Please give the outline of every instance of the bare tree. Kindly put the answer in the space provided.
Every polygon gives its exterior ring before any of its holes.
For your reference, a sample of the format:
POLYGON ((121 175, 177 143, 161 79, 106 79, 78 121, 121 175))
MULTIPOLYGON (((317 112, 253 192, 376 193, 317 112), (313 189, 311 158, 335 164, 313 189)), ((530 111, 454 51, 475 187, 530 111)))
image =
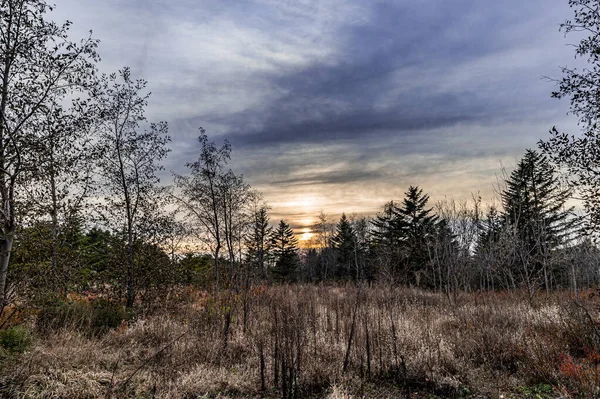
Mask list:
POLYGON ((161 230, 162 238, 161 243, 165 250, 169 256, 171 269, 170 274, 170 279, 172 284, 177 283, 177 267, 178 261, 181 257, 181 253, 185 248, 185 242, 190 236, 190 228, 187 221, 177 219, 175 211, 163 218, 163 225, 161 230))
POLYGON ((219 149, 214 143, 209 141, 204 129, 200 127, 200 135, 197 140, 200 144, 200 154, 197 161, 186 165, 191 172, 189 176, 175 175, 175 184, 181 190, 176 198, 190 218, 196 222, 198 231, 208 234, 213 256, 213 274, 215 291, 218 292, 219 282, 219 257, 224 242, 223 231, 224 225, 220 184, 223 177, 226 173, 225 167, 230 158, 231 146, 227 140, 219 149))
POLYGON ((164 168, 158 163, 167 156, 169 151, 166 146, 170 139, 166 122, 152 123, 143 131, 142 124, 146 123, 145 110, 149 94, 144 95, 139 93, 145 89, 146 82, 142 80, 133 81, 129 68, 125 68, 117 74, 103 77, 101 86, 94 96, 99 112, 99 119, 96 127, 98 160, 98 169, 100 188, 106 197, 98 205, 103 222, 115 229, 123 232, 127 247, 127 260, 126 295, 128 308, 134 305, 135 293, 135 241, 142 238, 143 227, 149 225, 148 220, 159 211, 161 195, 165 188, 158 187, 159 179, 156 173, 164 168))
POLYGON ((229 257, 230 272, 232 272, 237 259, 241 260, 240 246, 243 245, 245 233, 250 223, 249 205, 251 194, 249 185, 243 181, 243 176, 235 174, 230 170, 220 176, 218 183, 219 197, 221 201, 220 207, 223 218, 223 233, 229 257))
POLYGON ((550 138, 546 141, 540 141, 539 145, 544 154, 548 155, 551 161, 568 171, 567 181, 583 201, 587 213, 589 231, 597 234, 600 229, 600 166, 600 141, 598 93, 600 89, 600 10, 597 0, 569 0, 569 6, 574 10, 574 18, 560 23, 560 30, 567 34, 575 32, 581 39, 575 47, 575 57, 587 60, 588 66, 580 70, 576 68, 562 67, 563 78, 555 81, 558 87, 556 91, 552 92, 552 97, 560 99, 567 97, 570 101, 570 113, 578 117, 578 122, 582 129, 581 135, 570 135, 553 127, 550 132, 550 138))
POLYGON ((318 252, 318 265, 319 269, 317 275, 322 279, 326 279, 330 277, 331 270, 334 262, 332 249, 330 245, 331 239, 335 234, 335 229, 336 225, 322 210, 317 217, 317 221, 312 228, 314 235, 311 239, 311 246, 316 248, 318 252))

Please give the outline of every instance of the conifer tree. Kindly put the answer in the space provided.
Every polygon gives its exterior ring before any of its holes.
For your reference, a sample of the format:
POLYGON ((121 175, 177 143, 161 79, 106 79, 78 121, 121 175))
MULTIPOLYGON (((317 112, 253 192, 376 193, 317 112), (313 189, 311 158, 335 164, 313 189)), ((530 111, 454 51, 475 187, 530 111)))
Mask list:
POLYGON ((273 234, 272 238, 273 252, 275 260, 275 265, 272 271, 275 278, 280 281, 293 281, 299 264, 298 247, 298 241, 291 227, 285 221, 281 220, 273 234))
POLYGON ((255 269, 261 276, 266 278, 268 274, 268 265, 269 261, 272 256, 273 246, 271 239, 273 233, 273 229, 270 225, 270 219, 268 213, 268 206, 262 205, 253 212, 251 230, 247 243, 248 251, 248 261, 251 267, 255 269))
POLYGON ((571 196, 571 189, 561 187, 555 175, 554 169, 546 157, 533 150, 527 150, 508 180, 506 189, 502 194, 504 209, 504 218, 508 223, 516 225, 521 237, 527 244, 531 251, 540 252, 546 252, 568 241, 578 220, 574 216, 574 207, 565 208, 565 204, 571 196))
POLYGON ((415 282, 415 273, 425 268, 429 258, 427 245, 428 237, 435 232, 435 226, 437 222, 437 217, 431 213, 432 209, 427 207, 429 197, 417 186, 410 186, 401 205, 398 205, 392 201, 385 205, 383 214, 378 216, 373 223, 374 227, 374 242, 376 250, 392 263, 392 267, 396 269, 396 273, 401 275, 401 279, 404 283, 411 284, 415 282))
POLYGON ((389 248, 395 245, 397 245, 401 238, 400 234, 401 229, 398 225, 399 219, 397 216, 398 205, 392 200, 384 205, 382 212, 378 214, 372 222, 373 226, 373 243, 375 247, 382 248, 389 248))
POLYGON ((338 277, 344 277, 352 274, 353 267, 356 267, 356 246, 357 242, 355 233, 350 222, 345 214, 342 214, 339 222, 336 227, 336 233, 331 239, 331 247, 335 250, 338 267, 337 273, 338 277))
POLYGON ((571 189, 561 187, 556 177, 554 168, 546 157, 534 150, 527 150, 507 181, 507 188, 501 193, 504 207, 503 219, 507 226, 513 228, 519 241, 520 250, 530 265, 538 272, 544 274, 546 287, 549 283, 546 260, 551 251, 572 240, 576 235, 581 220, 574 215, 574 207, 567 208, 565 204, 571 196, 571 189))
POLYGON ((401 219, 400 226, 402 227, 404 240, 408 257, 405 270, 407 282, 411 284, 415 273, 425 268, 429 258, 427 246, 428 238, 435 233, 435 227, 438 219, 435 215, 431 214, 432 208, 427 209, 427 204, 429 200, 429 196, 423 193, 423 190, 414 186, 410 186, 403 201, 403 206, 397 210, 401 219))

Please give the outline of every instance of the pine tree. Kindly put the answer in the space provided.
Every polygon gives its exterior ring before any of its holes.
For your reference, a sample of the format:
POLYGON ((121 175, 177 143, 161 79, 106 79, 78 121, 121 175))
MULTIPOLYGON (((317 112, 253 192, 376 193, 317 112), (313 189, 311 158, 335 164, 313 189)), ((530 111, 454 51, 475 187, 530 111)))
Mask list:
POLYGON ((375 249, 388 262, 394 267, 404 283, 411 284, 415 282, 415 273, 424 269, 427 264, 429 257, 427 245, 428 237, 435 233, 435 228, 437 221, 437 217, 431 213, 432 209, 426 207, 430 197, 417 187, 410 186, 400 207, 392 201, 385 205, 383 214, 378 216, 373 223, 375 229, 373 234, 375 249))
POLYGON ((280 281, 294 281, 299 263, 298 248, 298 241, 294 234, 294 233, 289 224, 282 220, 281 220, 273 234, 272 238, 273 252, 275 260, 275 265, 272 271, 275 278, 280 281))
POLYGON ((520 237, 526 244, 528 250, 533 253, 540 254, 545 254, 573 238, 573 234, 579 220, 574 217, 574 207, 565 208, 565 204, 571 197, 571 189, 561 187, 555 175, 555 170, 546 157, 541 155, 536 150, 527 150, 508 180, 506 189, 502 194, 504 209, 503 215, 506 223, 516 226, 520 237))
POLYGON ((405 270, 407 282, 412 283, 414 274, 424 269, 429 259, 427 244, 429 237, 435 233, 435 229, 438 218, 431 214, 432 208, 427 209, 427 204, 429 200, 429 196, 423 193, 423 190, 416 187, 410 186, 403 201, 403 207, 398 210, 401 220, 399 224, 403 230, 403 235, 408 257, 405 270))
POLYGON ((527 262, 539 273, 544 273, 545 285, 549 284, 546 260, 552 251, 572 240, 576 236, 581 220, 574 215, 574 207, 566 208, 565 204, 571 197, 571 189, 561 187, 555 175, 555 169, 546 157, 533 150, 527 150, 507 181, 507 188, 503 191, 502 196, 504 211, 502 216, 507 227, 512 227, 519 241, 519 245, 522 255, 526 257, 522 262, 527 262))
POLYGON ((398 220, 397 214, 398 212, 398 206, 393 200, 384 205, 383 212, 379 213, 372 222, 374 228, 373 231, 373 243, 376 248, 389 248, 397 244, 401 239, 401 234, 399 234, 401 230, 397 224, 398 220))
POLYGON ((331 247, 334 248, 338 265, 337 276, 340 277, 345 277, 351 275, 353 270, 356 266, 356 246, 357 242, 355 233, 350 222, 345 214, 342 214, 339 222, 336 227, 336 232, 330 243, 331 247))
POLYGON ((438 218, 431 214, 432 208, 426 209, 429 200, 429 196, 423 193, 423 190, 416 187, 410 186, 408 191, 405 194, 402 207, 398 209, 398 213, 401 218, 400 226, 405 230, 403 236, 410 242, 412 240, 413 244, 422 240, 420 239, 432 232, 438 218))
POLYGON ((503 225, 503 218, 496 206, 493 205, 489 207, 485 216, 478 225, 479 232, 475 252, 483 254, 489 248, 491 244, 499 239, 503 225))
POLYGON ((248 251, 248 262, 256 271, 266 278, 268 271, 267 266, 272 255, 273 246, 270 239, 274 229, 269 225, 270 219, 268 213, 268 207, 264 205, 261 206, 254 212, 252 222, 250 236, 247 243, 248 251))
POLYGON ((501 239, 503 227, 503 220, 499 210, 492 204, 488 209, 482 220, 477 223, 477 228, 478 232, 475 249, 475 254, 476 263, 481 269, 482 280, 481 284, 492 291, 495 287, 496 276, 497 272, 496 267, 499 261, 498 256, 498 243, 501 239))

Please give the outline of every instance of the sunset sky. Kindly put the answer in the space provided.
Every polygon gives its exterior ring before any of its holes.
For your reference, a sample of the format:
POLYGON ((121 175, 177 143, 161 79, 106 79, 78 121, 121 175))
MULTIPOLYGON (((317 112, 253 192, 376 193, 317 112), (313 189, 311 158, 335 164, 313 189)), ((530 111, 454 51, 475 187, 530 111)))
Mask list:
POLYGON ((560 77, 559 66, 575 65, 573 48, 567 45, 578 40, 558 32, 558 24, 572 15, 567 0, 506 0, 502 1, 464 0, 322 0, 56 0, 55 20, 73 20, 73 38, 84 37, 91 28, 100 40, 101 72, 111 72, 128 65, 136 77, 147 79, 152 95, 147 115, 151 121, 167 120, 173 141, 166 171, 185 173, 185 162, 197 160, 197 127, 204 126, 210 138, 219 143, 226 137, 233 145, 231 168, 264 194, 272 209, 272 219, 286 218, 300 232, 312 224, 320 210, 332 215, 377 212, 386 201, 401 198, 409 185, 420 185, 435 200, 447 197, 466 199, 476 192, 489 199, 501 164, 511 168, 526 148, 533 148, 553 125, 575 133, 576 121, 566 114, 569 102, 549 98, 555 85, 542 76, 560 77))

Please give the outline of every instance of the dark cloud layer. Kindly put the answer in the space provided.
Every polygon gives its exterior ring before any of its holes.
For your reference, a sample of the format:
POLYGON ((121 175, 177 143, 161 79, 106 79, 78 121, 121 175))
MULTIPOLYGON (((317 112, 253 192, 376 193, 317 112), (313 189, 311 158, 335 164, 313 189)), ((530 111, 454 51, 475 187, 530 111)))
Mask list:
POLYGON ((200 125, 216 140, 229 139, 235 148, 232 165, 265 193, 278 215, 296 220, 320 208, 336 212, 350 209, 371 211, 376 203, 402 194, 408 184, 421 184, 439 197, 446 195, 468 196, 471 190, 489 193, 500 161, 510 165, 527 147, 532 147, 555 123, 572 129, 575 123, 564 115, 569 104, 550 99, 552 84, 540 77, 559 75, 558 66, 572 61, 572 50, 558 31, 558 24, 571 14, 566 0, 545 0, 490 2, 475 0, 434 0, 429 2, 368 0, 244 0, 235 2, 178 0, 117 1, 65 0, 60 4, 58 17, 68 17, 84 30, 94 27, 103 42, 104 70, 130 65, 149 82, 153 95, 148 113, 151 119, 168 119, 173 137, 173 153, 167 168, 183 173, 185 162, 196 159, 195 136, 200 125))

